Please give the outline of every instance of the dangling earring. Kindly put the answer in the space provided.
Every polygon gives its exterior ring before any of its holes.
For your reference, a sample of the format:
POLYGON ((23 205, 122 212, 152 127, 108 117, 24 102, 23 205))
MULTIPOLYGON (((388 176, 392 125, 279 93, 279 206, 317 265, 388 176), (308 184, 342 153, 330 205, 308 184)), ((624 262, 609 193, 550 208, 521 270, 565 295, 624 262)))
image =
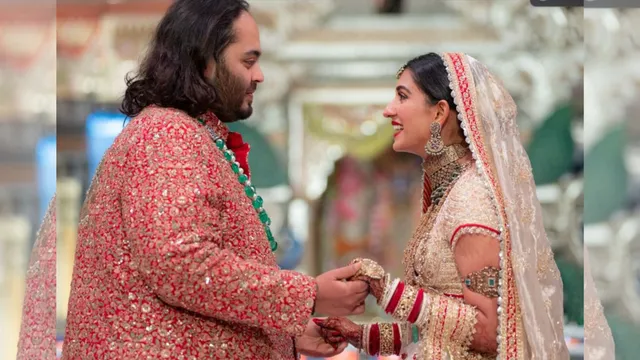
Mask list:
POLYGON ((430 127, 431 133, 431 137, 425 146, 425 151, 428 156, 437 156, 441 155, 444 151, 444 143, 442 139, 441 132, 441 126, 438 121, 434 121, 430 127))

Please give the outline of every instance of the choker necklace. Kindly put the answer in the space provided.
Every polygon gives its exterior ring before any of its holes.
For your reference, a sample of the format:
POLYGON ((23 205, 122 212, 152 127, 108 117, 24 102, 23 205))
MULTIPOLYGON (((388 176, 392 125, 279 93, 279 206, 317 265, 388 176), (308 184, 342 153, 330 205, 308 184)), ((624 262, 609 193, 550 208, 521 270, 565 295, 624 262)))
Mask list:
POLYGON ((467 164, 461 164, 457 161, 469 154, 469 149, 465 146, 461 144, 454 144, 445 147, 443 153, 438 156, 430 156, 425 159, 423 163, 423 178, 424 184, 432 190, 430 193, 425 189, 425 195, 430 195, 431 204, 438 204, 450 186, 462 173, 467 164))

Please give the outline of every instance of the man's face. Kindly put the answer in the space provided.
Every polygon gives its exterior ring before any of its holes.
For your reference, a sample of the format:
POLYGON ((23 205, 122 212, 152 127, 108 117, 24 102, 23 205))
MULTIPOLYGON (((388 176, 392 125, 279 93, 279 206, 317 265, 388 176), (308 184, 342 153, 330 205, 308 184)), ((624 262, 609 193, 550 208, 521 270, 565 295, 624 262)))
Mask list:
POLYGON ((236 41, 227 47, 223 53, 222 58, 217 64, 212 60, 209 65, 205 74, 207 78, 211 80, 215 87, 217 95, 215 114, 224 122, 231 122, 248 118, 252 113, 253 92, 257 89, 257 84, 263 82, 264 78, 258 62, 261 54, 261 48, 257 23, 249 13, 243 12, 235 21, 233 26, 235 33, 236 41))

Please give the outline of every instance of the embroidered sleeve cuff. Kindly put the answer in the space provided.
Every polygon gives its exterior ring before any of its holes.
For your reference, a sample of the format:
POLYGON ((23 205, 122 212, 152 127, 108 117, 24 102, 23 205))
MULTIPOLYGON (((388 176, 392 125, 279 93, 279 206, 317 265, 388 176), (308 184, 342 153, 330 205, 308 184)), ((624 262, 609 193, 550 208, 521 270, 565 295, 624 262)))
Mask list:
POLYGON ((481 235, 485 235, 500 240, 500 232, 496 229, 492 227, 480 224, 463 224, 456 228, 450 240, 451 248, 454 249, 458 241, 462 236, 472 234, 481 235))
POLYGON ((282 309, 281 321, 289 324, 282 328, 287 333, 293 336, 299 336, 303 334, 309 321, 312 316, 313 309, 315 305, 313 299, 316 299, 317 289, 315 278, 295 272, 287 272, 285 276, 291 276, 287 282, 288 286, 289 299, 283 298, 274 298, 270 301, 281 303, 282 309))
POLYGON ((462 300, 442 295, 431 295, 430 304, 421 315, 419 321, 416 325, 421 329, 420 334, 426 337, 426 340, 435 343, 445 340, 452 345, 450 349, 453 358, 466 358, 475 332, 475 326, 477 322, 477 311, 474 307, 463 302, 462 300))

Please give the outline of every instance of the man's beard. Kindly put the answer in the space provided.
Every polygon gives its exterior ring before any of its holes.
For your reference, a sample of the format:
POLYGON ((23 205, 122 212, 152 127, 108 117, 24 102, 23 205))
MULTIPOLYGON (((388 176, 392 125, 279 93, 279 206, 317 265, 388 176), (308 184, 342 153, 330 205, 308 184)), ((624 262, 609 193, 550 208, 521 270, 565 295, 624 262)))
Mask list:
MULTIPOLYGON (((215 102, 213 111, 218 118, 223 122, 228 123, 246 119, 251 116, 253 110, 251 104, 243 108, 244 101, 248 90, 241 77, 235 75, 229 71, 224 63, 220 63, 217 67, 215 76, 212 82, 217 96, 215 102)), ((256 85, 254 82, 251 87, 255 90, 256 85)))

